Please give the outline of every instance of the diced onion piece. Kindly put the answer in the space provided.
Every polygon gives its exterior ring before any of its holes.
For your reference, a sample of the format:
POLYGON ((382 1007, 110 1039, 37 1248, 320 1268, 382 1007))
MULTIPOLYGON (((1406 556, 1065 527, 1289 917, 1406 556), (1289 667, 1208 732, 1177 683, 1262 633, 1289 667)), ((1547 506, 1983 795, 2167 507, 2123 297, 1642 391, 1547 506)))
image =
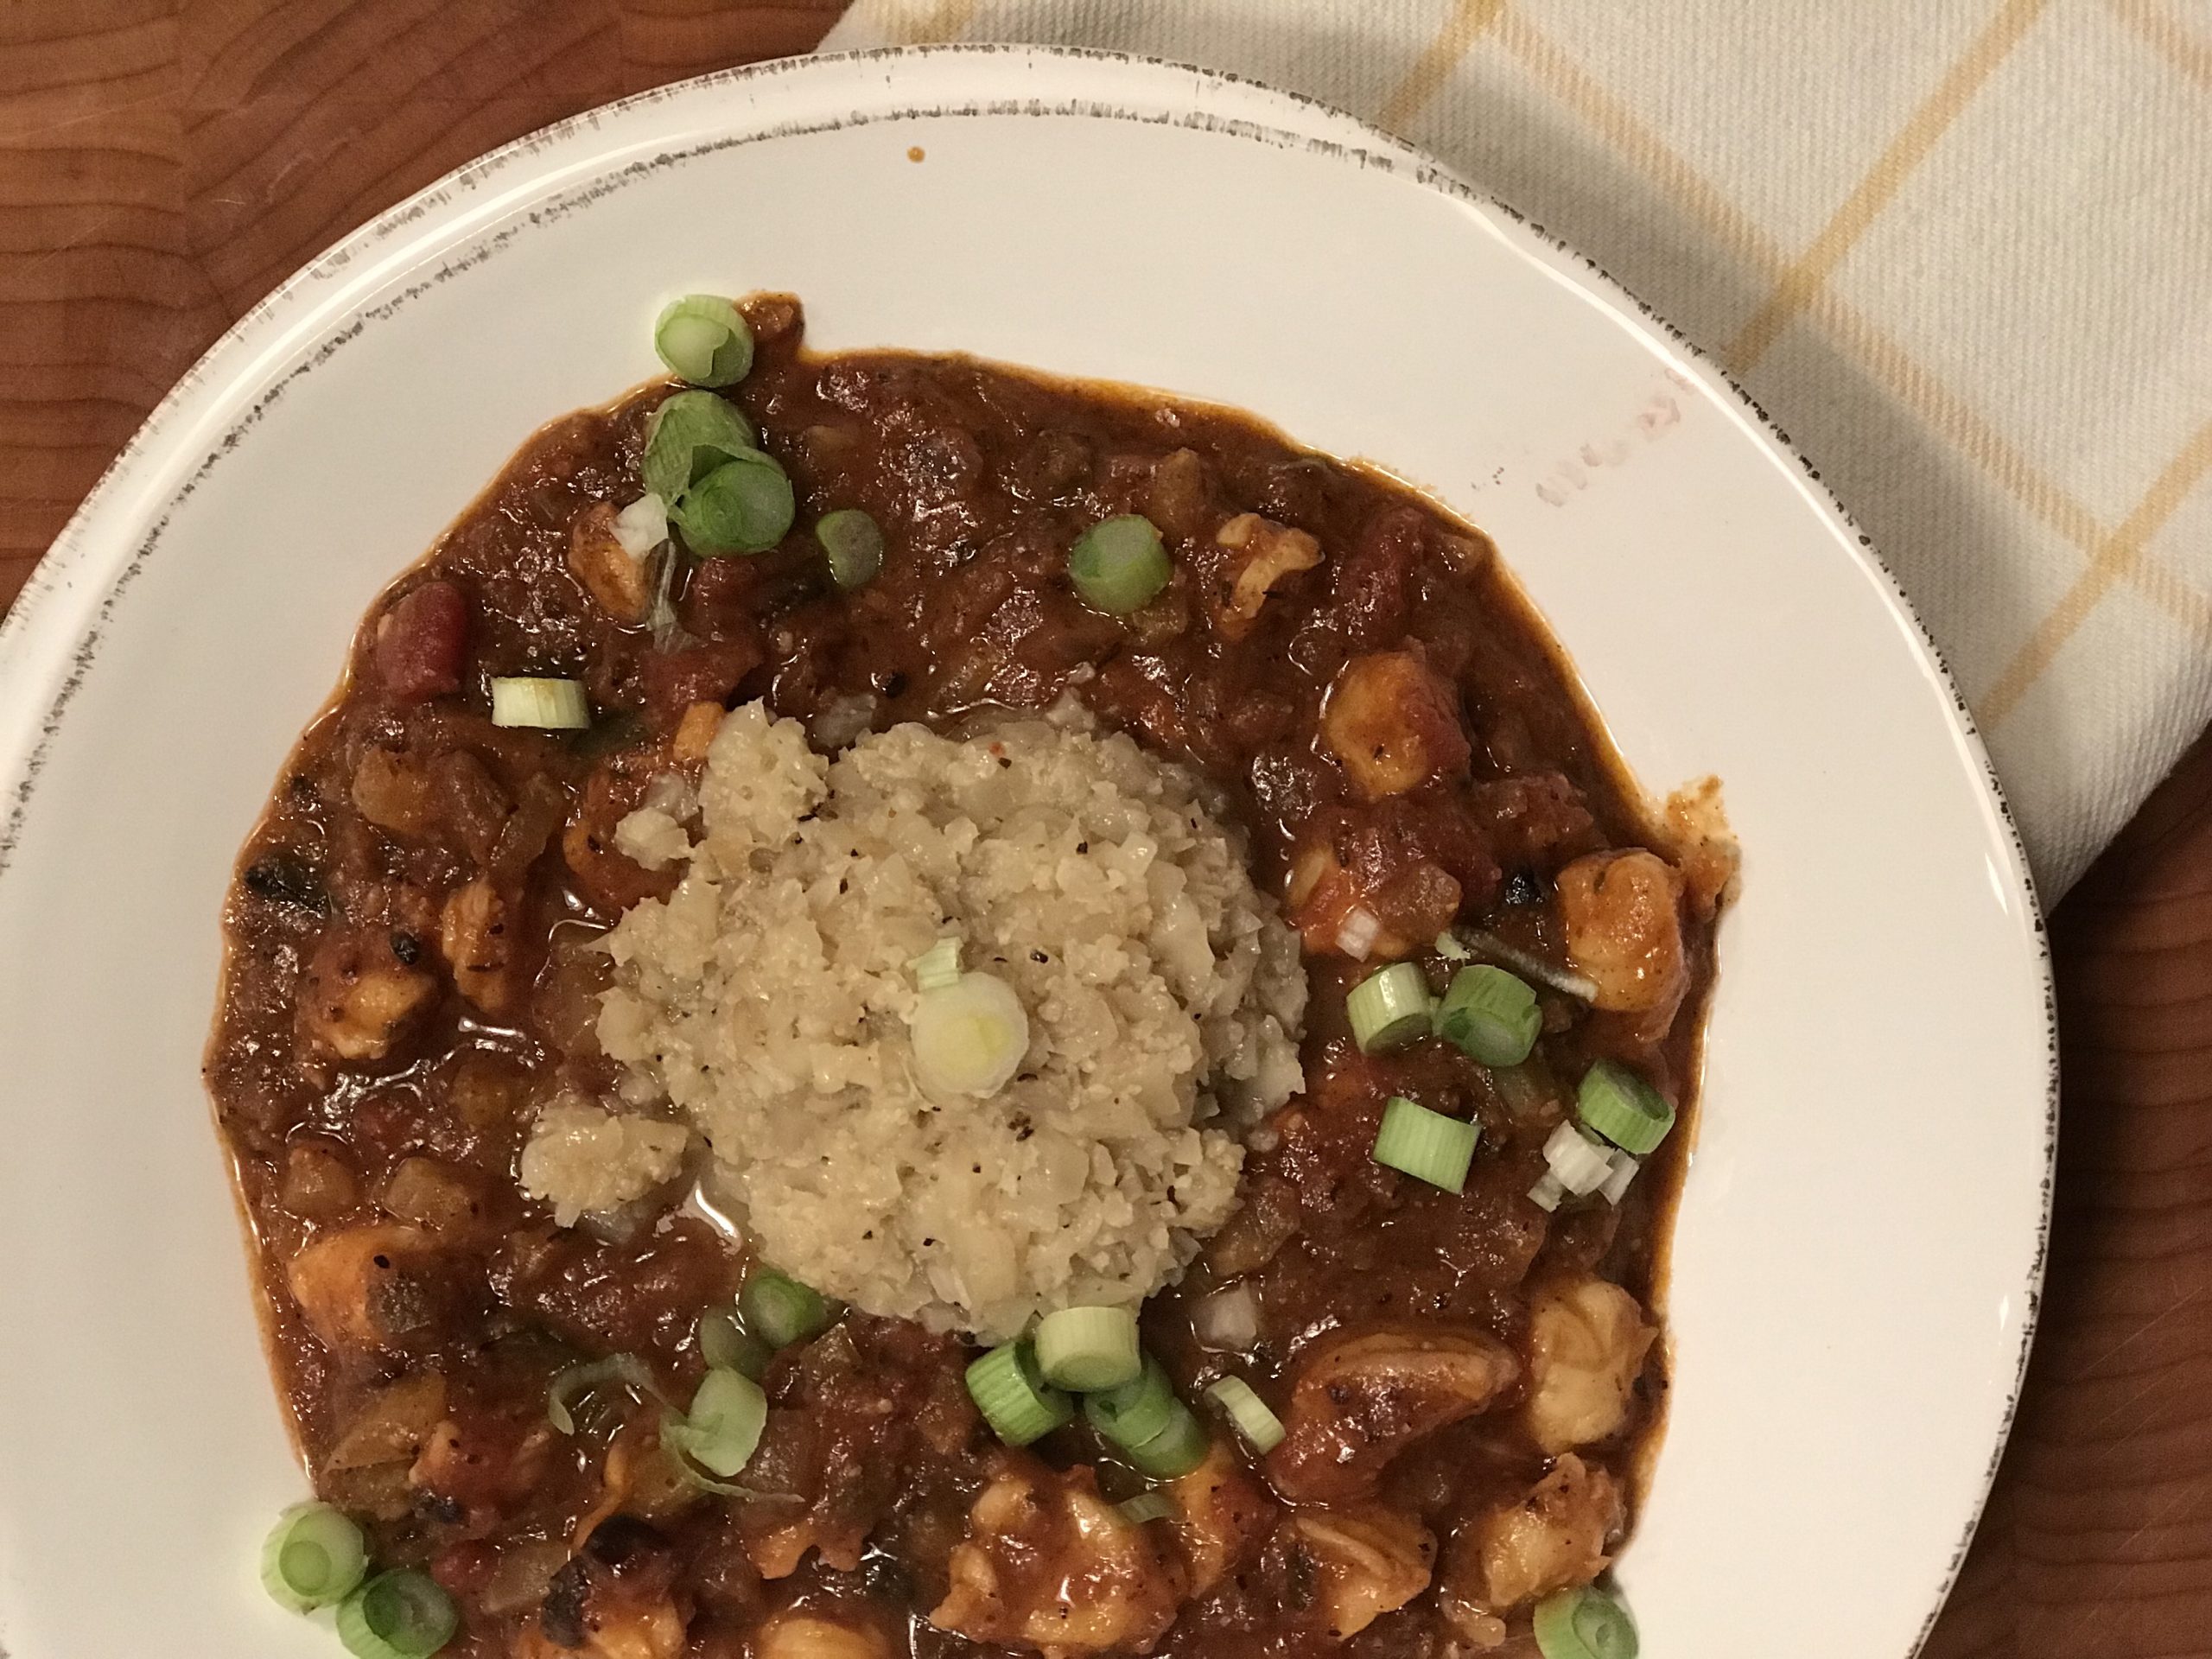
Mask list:
POLYGON ((849 590, 865 585, 880 571, 884 556, 884 539, 880 527, 871 515, 855 507, 825 513, 817 524, 815 534, 823 549, 832 578, 840 588, 849 590))
POLYGON ((1492 933, 1478 931, 1463 935, 1464 942, 1476 955, 1502 963, 1520 975, 1587 1003, 1595 1000, 1598 987, 1586 976, 1513 945, 1492 933))
POLYGON ((697 1328, 696 1341, 701 1357, 709 1367, 738 1371, 757 1381, 764 1376, 774 1351, 761 1338, 744 1330, 731 1313, 716 1309, 702 1316, 697 1328))
POLYGON ((1371 1154, 1374 1160, 1453 1193, 1462 1192, 1479 1136, 1479 1127, 1473 1122, 1441 1115, 1402 1096, 1394 1096, 1388 1102, 1371 1154))
POLYGON ((1207 1389, 1207 1395, 1226 1413, 1242 1437, 1257 1452, 1263 1454, 1270 1451, 1286 1437, 1284 1425, 1243 1378, 1230 1376, 1220 1378, 1207 1389))
POLYGON ((1637 1159, 1624 1151, 1616 1149, 1611 1159, 1611 1169, 1607 1178, 1599 1190, 1608 1205, 1618 1205, 1642 1166, 1637 1159))
POLYGON ((271 1598, 290 1611, 302 1613, 342 1600, 360 1581, 366 1568, 366 1548, 360 1527, 327 1503, 309 1501, 286 1509, 265 1541, 261 1557, 261 1581, 271 1598))
POLYGON ((1534 1634, 1543 1659, 1637 1659, 1639 1644, 1636 1630, 1625 1611, 1612 1598, 1589 1586, 1557 1592, 1538 1603, 1534 1613, 1534 1634))
POLYGON ((1117 1388, 1087 1395, 1084 1401, 1084 1413, 1093 1427, 1106 1440, 1126 1450, 1154 1439, 1172 1424, 1177 1413, 1185 1411, 1166 1373, 1156 1360, 1147 1359, 1140 1376, 1117 1388))
POLYGON ((590 725, 589 701, 582 683, 566 678, 527 677, 493 677, 491 684, 493 723, 497 727, 554 729, 583 729, 590 725))
POLYGON ((658 495, 648 493, 623 508, 613 519, 612 531, 616 541, 632 559, 641 560, 668 538, 669 533, 665 504, 658 495))
POLYGON ((1094 608, 1112 614, 1125 614, 1141 608, 1167 586, 1172 575, 1172 565, 1157 528, 1145 517, 1131 514, 1109 518, 1087 529, 1072 545, 1068 562, 1071 580, 1084 601, 1094 608))
POLYGON ((1526 1060, 1541 1028, 1542 1017, 1533 989, 1523 981, 1502 968, 1480 963, 1459 969, 1434 1012, 1434 1031, 1484 1065, 1509 1068, 1526 1060))
POLYGON ((995 1347, 970 1363, 964 1373, 967 1389, 989 1427, 1008 1446, 1023 1446, 1072 1421, 1075 1408, 1071 1396, 1045 1382, 1027 1340, 1020 1340, 995 1347))
POLYGON ((1457 963, 1471 961, 1471 954, 1448 929, 1437 935, 1433 945, 1433 951, 1446 960, 1457 963))
POLYGON ((1599 1146, 1573 1123, 1560 1123, 1547 1141, 1542 1151, 1548 1165, 1566 1192, 1579 1197, 1597 1191, 1612 1173, 1609 1149, 1599 1146))
POLYGON ((568 1368, 553 1376, 548 1387, 547 1417, 554 1427, 563 1435, 574 1434, 576 1427, 572 1413, 573 1402, 592 1390, 611 1382, 618 1382, 643 1395, 658 1398, 652 1372, 643 1360, 628 1353, 617 1353, 568 1368))
POLYGON ((1577 1107, 1583 1122, 1592 1129, 1627 1151, 1640 1155, 1649 1154, 1662 1142, 1675 1123, 1675 1109, 1658 1090, 1632 1070, 1613 1060, 1600 1060, 1586 1073, 1578 1090, 1577 1107))
POLYGON ((1141 1525, 1153 1521, 1166 1519, 1173 1514, 1173 1506, 1165 1495, 1158 1491, 1147 1491, 1117 1505, 1117 1510, 1123 1518, 1134 1525, 1141 1525))
POLYGON ((1044 1317, 1035 1330, 1033 1342, 1037 1363, 1046 1380, 1058 1387, 1088 1393, 1116 1388, 1138 1377, 1143 1368, 1135 1315, 1128 1306, 1080 1306, 1058 1310, 1044 1317))
POLYGON ((1248 1354, 1257 1343, 1259 1336, 1259 1307, 1256 1295, 1248 1283, 1239 1283, 1210 1294, 1194 1305, 1192 1310, 1192 1332, 1202 1346, 1215 1351, 1248 1354))
POLYGON ((1566 1194, 1564 1187, 1556 1176, 1548 1169, 1529 1191, 1527 1197, 1546 1212, 1553 1212, 1566 1194))
POLYGON ((728 299, 717 296, 691 295, 673 301, 661 312, 654 327, 655 351, 673 373, 697 386, 726 386, 742 379, 753 365, 754 339, 747 320, 728 299))
POLYGON ((1357 1044, 1363 1053, 1388 1052, 1429 1033, 1436 1005, 1421 969, 1409 963, 1397 963, 1377 970, 1352 988, 1346 999, 1346 1008, 1357 1044))
POLYGON ((1174 1479, 1190 1472, 1205 1460, 1211 1443, 1204 1427, 1187 1407, 1177 1400, 1166 1426, 1144 1443, 1123 1447, 1125 1457, 1143 1473, 1161 1479, 1174 1479))
POLYGON ((1011 986, 988 973, 967 973, 953 983, 922 993, 912 1018, 910 1032, 916 1071, 925 1087, 937 1092, 988 1096, 995 1093, 1019 1071, 1030 1041, 1027 1014, 1011 986))
POLYGON ((909 965, 914 974, 918 988, 925 992, 952 985, 960 976, 960 941, 955 938, 944 938, 939 940, 923 954, 912 959, 909 965))
POLYGON ((757 1450, 766 1421, 766 1399, 760 1383, 734 1370, 710 1369, 700 1384, 686 1416, 664 1422, 661 1441, 714 1474, 727 1478, 741 1471, 757 1450))
POLYGON ((740 1291, 740 1307, 747 1329, 775 1350, 812 1338, 831 1323, 831 1312, 824 1298, 810 1287, 772 1268, 753 1273, 740 1291))
POLYGON ((1352 959, 1364 961, 1382 932, 1380 918, 1364 906, 1356 906, 1345 914, 1334 941, 1338 950, 1352 959))
POLYGON ((458 1628, 458 1612, 451 1596, 426 1573, 409 1568, 383 1573, 355 1589, 339 1607, 336 1630, 344 1647, 358 1659, 425 1659, 446 1645, 458 1628))

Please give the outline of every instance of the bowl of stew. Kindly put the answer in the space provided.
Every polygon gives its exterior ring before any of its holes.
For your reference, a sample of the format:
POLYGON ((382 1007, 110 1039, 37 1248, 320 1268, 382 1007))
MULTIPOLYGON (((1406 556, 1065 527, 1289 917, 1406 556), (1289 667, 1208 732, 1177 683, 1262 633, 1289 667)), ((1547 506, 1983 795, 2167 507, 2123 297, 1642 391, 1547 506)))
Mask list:
POLYGON ((687 82, 486 157, 334 251, 240 326, 169 398, 59 543, 0 656, 14 797, 0 861, 0 925, 18 944, 8 1313, 24 1347, 0 1433, 0 1637, 22 1656, 175 1640, 256 1652, 676 1655, 1622 1652, 1764 1651, 1906 1653, 1940 1605, 2012 1407, 2039 1275, 2051 1129, 2048 966, 2018 847, 1956 693, 1865 540, 1738 392, 1584 263, 1397 143, 1318 107, 1201 72, 1088 54, 976 48, 827 59, 687 82))

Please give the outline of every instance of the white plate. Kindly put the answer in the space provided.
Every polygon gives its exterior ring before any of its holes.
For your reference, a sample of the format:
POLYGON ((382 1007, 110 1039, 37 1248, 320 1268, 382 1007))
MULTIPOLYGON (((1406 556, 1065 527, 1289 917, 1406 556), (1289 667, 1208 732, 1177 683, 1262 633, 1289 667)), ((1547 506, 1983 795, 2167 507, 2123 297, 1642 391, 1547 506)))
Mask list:
POLYGON ((817 345, 947 348, 1161 386, 1252 409, 1326 450, 1377 457, 1491 530, 1569 649, 1630 763, 1653 785, 1718 772, 1746 852, 1743 901, 1726 925, 1702 1125, 1675 1243, 1672 1314, 1678 1389, 1652 1499, 1620 1570, 1653 1659, 1906 1655, 1953 1575, 2012 1408, 2037 1293, 2054 1123, 2047 953, 2017 843, 1962 705, 1892 582, 1809 473, 1738 393, 1594 270, 1396 142, 1320 107, 1197 71, 1050 50, 966 48, 789 62, 684 84, 580 118, 468 167, 327 254, 239 324, 164 403, 63 535, 0 639, 0 930, 6 1144, 0 1175, 0 1644, 16 1659, 113 1654, 334 1655, 328 1631, 279 1614, 255 1588, 255 1547, 271 1516, 302 1492, 262 1364, 224 1172, 196 1076, 218 967, 217 912, 233 856, 372 595, 423 550, 535 425, 648 375, 647 321, 673 292, 775 287, 804 296, 817 345))

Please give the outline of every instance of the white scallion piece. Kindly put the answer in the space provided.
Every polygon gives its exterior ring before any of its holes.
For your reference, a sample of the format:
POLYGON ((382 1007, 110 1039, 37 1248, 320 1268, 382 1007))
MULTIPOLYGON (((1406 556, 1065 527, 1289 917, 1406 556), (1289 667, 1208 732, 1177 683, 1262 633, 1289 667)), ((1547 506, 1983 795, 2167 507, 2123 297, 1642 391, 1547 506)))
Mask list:
POLYGON ((1567 1192, 1580 1197, 1599 1190, 1613 1171, 1608 1149, 1600 1147, 1576 1125, 1567 1122, 1560 1124, 1544 1145, 1543 1153, 1548 1166, 1567 1192))
POLYGON ((1635 1156, 1623 1150, 1617 1150, 1611 1154, 1610 1173, 1599 1190, 1608 1205, 1618 1205, 1640 1168, 1640 1162, 1635 1156))
POLYGON ((669 537, 668 521, 665 505, 658 495, 649 493, 623 508, 613 519, 612 528, 615 540, 632 558, 641 561, 669 537))
POLYGON ((1433 944, 1433 948, 1438 955, 1449 961, 1459 963, 1472 961, 1472 954, 1461 944, 1454 934, 1448 929, 1439 933, 1433 944))
POLYGON ((493 723, 497 727, 554 729, 582 729, 590 726, 589 702, 583 684, 568 678, 515 677, 493 678, 491 682, 493 723))
POLYGON ((1547 1171, 1529 1191, 1528 1197, 1546 1212, 1553 1212, 1565 1193, 1565 1189, 1555 1175, 1547 1171))
POLYGON ((1370 911, 1360 906, 1348 912, 1339 928, 1335 942, 1338 950, 1354 960, 1365 960, 1381 933, 1380 919, 1370 911))
POLYGON ((922 993, 909 1027, 917 1076, 925 1087, 934 1092, 988 1096, 997 1092, 1019 1070, 1029 1043, 1028 1019, 1015 993, 1005 982, 985 973, 967 973, 950 983, 922 993))

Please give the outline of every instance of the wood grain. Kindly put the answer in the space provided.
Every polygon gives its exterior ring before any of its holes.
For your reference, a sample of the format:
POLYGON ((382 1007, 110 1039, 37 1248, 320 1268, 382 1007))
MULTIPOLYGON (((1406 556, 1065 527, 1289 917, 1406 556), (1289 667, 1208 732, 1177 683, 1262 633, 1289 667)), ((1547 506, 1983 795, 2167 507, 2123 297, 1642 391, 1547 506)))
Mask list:
MULTIPOLYGON (((172 382, 239 314, 321 247, 485 149, 614 96, 728 64, 810 48, 842 0, 722 4, 680 0, 0 0, 0 603, 4 603, 114 454, 172 382)), ((1930 1659, 2082 1659, 2212 1653, 2212 744, 2201 744, 2056 918, 2066 1069, 2058 1215, 2040 1339, 2012 1447, 1956 1597, 1928 1648, 1930 1659)))
POLYGON ((728 65, 810 50, 842 9, 843 0, 727 4, 687 0, 0 0, 0 606, 10 601, 44 549, 156 400, 226 327, 292 270, 355 226, 483 150, 617 96, 728 65))

